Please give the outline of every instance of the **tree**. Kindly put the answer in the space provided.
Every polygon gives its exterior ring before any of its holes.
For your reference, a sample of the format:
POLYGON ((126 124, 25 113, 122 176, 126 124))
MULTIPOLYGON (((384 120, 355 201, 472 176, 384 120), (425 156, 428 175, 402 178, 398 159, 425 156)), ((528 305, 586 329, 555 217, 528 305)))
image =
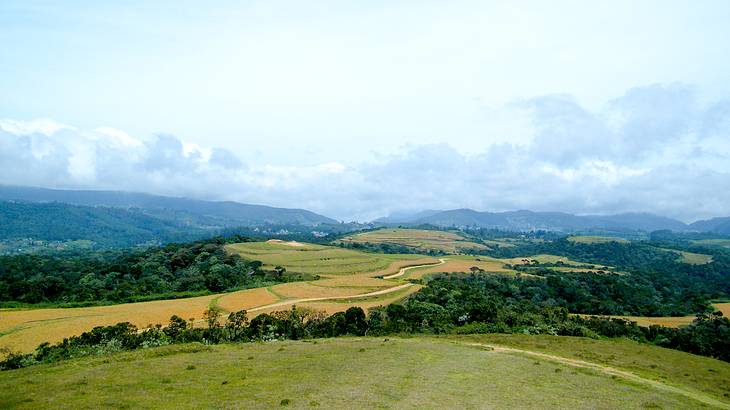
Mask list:
POLYGON ((188 328, 186 321, 177 315, 173 315, 170 319, 170 321, 168 325, 163 331, 166 335, 175 341, 182 341, 186 332, 188 328))
POLYGON ((204 320, 206 321, 207 327, 206 331, 204 333, 204 338, 209 341, 213 343, 218 343, 221 338, 221 331, 222 327, 219 321, 221 314, 220 310, 215 308, 209 308, 204 313, 204 320))
POLYGON ((238 341, 243 340, 249 323, 246 310, 241 310, 241 311, 230 313, 228 317, 228 320, 225 326, 227 333, 228 340, 234 341, 238 341))

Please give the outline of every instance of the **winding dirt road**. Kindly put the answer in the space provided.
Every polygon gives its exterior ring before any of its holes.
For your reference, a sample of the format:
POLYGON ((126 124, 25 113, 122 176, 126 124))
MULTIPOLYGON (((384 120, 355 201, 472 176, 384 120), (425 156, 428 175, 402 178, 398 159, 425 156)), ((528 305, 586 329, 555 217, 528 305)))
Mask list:
POLYGON ((414 285, 413 283, 406 283, 401 285, 377 291, 367 293, 345 296, 320 297, 314 298, 302 298, 285 300, 270 304, 264 305, 247 310, 249 312, 255 312, 261 310, 309 302, 315 302, 339 300, 345 300, 358 299, 375 296, 383 295, 399 291, 399 290, 407 288, 414 285))
POLYGON ((435 264, 429 264, 417 265, 405 267, 400 269, 398 273, 382 277, 384 278, 382 279, 392 279, 398 277, 403 276, 407 270, 415 269, 424 267, 428 267, 441 265, 445 264, 447 259, 441 258, 439 258, 439 263, 435 264))
POLYGON ((730 409, 730 404, 715 399, 699 391, 669 385, 659 381, 645 378, 633 373, 608 366, 576 359, 572 359, 545 353, 496 345, 477 343, 463 343, 464 345, 487 348, 492 352, 496 353, 515 354, 525 355, 563 364, 574 367, 590 369, 613 376, 619 377, 637 383, 645 385, 668 392, 684 396, 717 408, 730 409))
MULTIPOLYGON (((343 300, 361 299, 364 298, 384 295, 396 292, 414 285, 413 283, 403 283, 403 284, 388 288, 366 293, 343 296, 332 296, 308 298, 299 298, 283 300, 273 303, 259 306, 246 310, 249 312, 255 312, 268 309, 281 307, 310 302, 317 302, 343 300)), ((439 263, 434 263, 415 265, 401 268, 398 273, 382 277, 384 279, 393 279, 404 275, 407 270, 441 265, 445 263, 447 259, 439 258, 439 263)))

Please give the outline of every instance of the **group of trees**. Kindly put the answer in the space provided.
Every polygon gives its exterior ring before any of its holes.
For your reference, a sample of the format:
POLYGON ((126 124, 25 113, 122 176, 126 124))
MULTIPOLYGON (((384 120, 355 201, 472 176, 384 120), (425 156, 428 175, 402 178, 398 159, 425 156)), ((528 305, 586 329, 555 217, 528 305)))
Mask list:
POLYGON ((224 248, 225 243, 246 241, 246 237, 235 237, 217 238, 184 244, 172 244, 161 247, 135 251, 99 252, 69 257, 61 254, 0 256, 0 302, 74 304, 108 302, 125 302, 159 298, 171 298, 234 289, 267 286, 271 284, 308 278, 278 270, 264 271, 260 262, 243 260, 237 255, 228 253, 224 248))

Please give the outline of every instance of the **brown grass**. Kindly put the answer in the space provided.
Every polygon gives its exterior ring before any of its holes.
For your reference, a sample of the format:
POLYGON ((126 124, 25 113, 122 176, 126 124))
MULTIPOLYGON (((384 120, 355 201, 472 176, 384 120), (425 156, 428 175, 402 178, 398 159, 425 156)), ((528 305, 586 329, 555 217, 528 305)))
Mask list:
MULTIPOLYGON (((673 328, 689 325, 697 316, 691 315, 692 316, 670 317, 651 317, 629 316, 611 316, 609 317, 621 318, 636 322, 638 325, 647 327, 653 325, 658 325, 668 327, 675 327, 673 328)), ((730 317, 730 303, 716 303, 712 306, 717 310, 723 313, 723 316, 730 317)), ((589 315, 581 315, 584 316, 591 316, 589 315)))
POLYGON ((231 312, 239 311, 244 309, 248 309, 276 302, 280 299, 265 288, 257 288, 238 291, 223 295, 216 301, 216 306, 226 311, 231 312))
POLYGON ((166 324, 172 315, 177 315, 185 319, 193 318, 200 319, 216 295, 182 299, 154 301, 107 306, 79 308, 22 310, 4 311, 0 313, 0 334, 4 334, 0 339, 0 346, 7 347, 17 351, 30 351, 43 342, 55 343, 65 338, 87 331, 96 326, 107 326, 122 322, 129 322, 141 328, 153 324, 166 324))

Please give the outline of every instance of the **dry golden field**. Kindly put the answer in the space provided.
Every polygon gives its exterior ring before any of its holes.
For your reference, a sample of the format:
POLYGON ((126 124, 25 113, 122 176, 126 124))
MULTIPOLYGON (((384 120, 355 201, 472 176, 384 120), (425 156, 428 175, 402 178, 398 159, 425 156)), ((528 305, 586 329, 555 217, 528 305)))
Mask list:
MULTIPOLYGON (((621 318, 636 322, 639 326, 646 326, 657 325, 669 327, 679 327, 689 325, 695 318, 695 316, 664 317, 652 317, 630 316, 610 316, 613 317, 621 318)), ((723 312, 723 316, 730 317, 730 303, 715 303, 713 305, 717 311, 723 312)))

